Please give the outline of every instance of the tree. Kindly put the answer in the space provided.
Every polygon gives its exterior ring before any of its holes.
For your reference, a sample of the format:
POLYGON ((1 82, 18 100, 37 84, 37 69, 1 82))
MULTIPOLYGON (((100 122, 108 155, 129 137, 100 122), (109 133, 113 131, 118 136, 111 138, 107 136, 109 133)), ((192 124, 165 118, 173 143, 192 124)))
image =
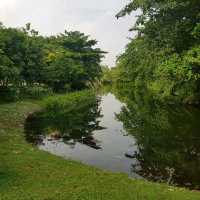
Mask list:
POLYGON ((190 48, 196 41, 192 33, 196 28, 196 27, 200 21, 200 4, 198 0, 153 0, 155 1, 149 0, 133 0, 119 13, 118 13, 117 17, 121 17, 139 9, 142 11, 142 14, 139 16, 134 28, 136 30, 141 34, 146 36, 149 40, 153 39, 153 43, 162 48, 163 46, 168 47, 177 52, 181 52, 182 51, 190 48))
POLYGON ((38 31, 31 28, 31 24, 29 22, 25 27, 20 29, 16 28, 7 28, 1 24, 0 25, 0 82, 1 86, 12 87, 25 87, 40 85, 40 87, 47 86, 51 87, 55 91, 78 90, 86 87, 100 77, 101 71, 100 63, 104 53, 106 53, 95 47, 98 41, 90 39, 90 38, 84 34, 77 31, 70 32, 66 31, 62 34, 56 36, 44 37, 39 35, 38 31))
POLYGON ((55 90, 59 90, 59 87, 62 91, 67 85, 67 88, 76 89, 80 89, 86 87, 89 82, 93 82, 96 78, 100 77, 101 72, 101 68, 100 63, 103 56, 104 52, 97 48, 92 47, 98 43, 94 40, 90 40, 89 36, 85 36, 84 34, 77 31, 69 32, 65 31, 65 33, 61 34, 56 37, 52 37, 48 38, 47 53, 46 62, 47 60, 46 77, 47 84, 52 86, 55 90))
POLYGON ((153 97, 157 97, 161 101, 174 101, 189 103, 195 103, 200 102, 200 87, 199 54, 200 40, 199 36, 200 30, 199 26, 200 18, 200 4, 198 0, 153 0, 132 0, 127 6, 118 13, 117 17, 123 17, 123 16, 139 9, 141 12, 133 29, 138 33, 137 37, 132 39, 127 46, 125 53, 120 56, 118 60, 118 66, 124 79, 133 83, 131 86, 135 93, 142 95, 147 92, 151 93, 153 97))
POLYGON ((1 27, 0 32, 0 44, 1 54, 3 57, 1 58, 2 66, 2 70, 8 74, 9 70, 10 72, 10 76, 12 76, 12 72, 11 68, 14 67, 15 70, 13 72, 15 71, 19 73, 23 68, 25 66, 24 57, 25 59, 26 45, 26 36, 23 32, 16 29, 1 27))
POLYGON ((94 81, 96 77, 99 77, 101 72, 101 68, 100 63, 104 53, 107 53, 102 51, 98 48, 93 47, 97 45, 97 41, 89 39, 89 36, 86 35, 77 31, 70 31, 72 32, 65 31, 65 34, 61 34, 58 38, 58 42, 65 50, 69 52, 70 56, 71 56, 76 60, 78 60, 82 62, 84 66, 84 69, 87 75, 85 77, 85 81, 94 81))
POLYGON ((9 84, 13 84, 17 82, 19 79, 19 73, 20 73, 19 69, 14 66, 12 61, 5 55, 4 56, 4 52, 0 49, 0 86, 7 87, 8 87, 9 84))

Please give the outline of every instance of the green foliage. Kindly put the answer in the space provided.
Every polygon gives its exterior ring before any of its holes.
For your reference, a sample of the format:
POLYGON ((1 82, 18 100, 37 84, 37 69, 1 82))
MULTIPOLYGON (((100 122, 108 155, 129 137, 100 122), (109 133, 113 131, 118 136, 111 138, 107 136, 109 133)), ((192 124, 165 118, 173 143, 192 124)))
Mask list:
POLYGON ((109 84, 114 83, 118 81, 120 77, 118 76, 120 75, 119 68, 111 68, 111 69, 106 66, 103 66, 102 69, 102 75, 101 80, 102 84, 106 85, 109 84))
POLYGON ((74 89, 80 89, 85 86, 85 82, 84 77, 87 76, 87 75, 81 62, 67 57, 65 53, 61 53, 55 60, 51 62, 47 68, 45 70, 45 78, 47 85, 48 85, 53 88, 53 90, 57 92, 62 91, 74 89))
POLYGON ((140 8, 141 12, 133 29, 137 31, 138 35, 128 44, 125 53, 120 56, 118 60, 118 67, 121 72, 121 78, 120 82, 133 82, 133 89, 136 95, 141 95, 147 92, 161 101, 165 101, 191 103, 196 103, 200 102, 200 84, 199 77, 200 73, 199 68, 200 56, 199 58, 200 40, 199 36, 200 8, 199 0, 188 1, 190 0, 181 1, 177 0, 154 1, 148 0, 134 0, 129 3, 116 17, 121 17, 134 11, 140 8))
POLYGON ((59 111, 63 113, 66 111, 67 112, 68 112, 72 109, 77 109, 77 107, 84 107, 84 104, 87 104, 91 102, 95 99, 96 99, 95 94, 88 90, 89 91, 84 91, 76 92, 65 95, 61 95, 49 97, 48 98, 44 100, 44 106, 46 110, 55 114, 59 111))
POLYGON ((19 72, 18 68, 16 68, 11 60, 4 54, 3 50, 0 49, 0 84, 3 86, 8 86, 9 83, 16 83, 16 82, 19 78, 19 72))
POLYGON ((10 87, 2 86, 4 87, 0 87, 0 95, 1 99, 0 97, 0 102, 9 102, 18 100, 20 96, 19 95, 19 89, 15 87, 10 87))
POLYGON ((89 39, 89 37, 77 31, 71 32, 64 31, 66 33, 55 36, 46 37, 40 36, 38 32, 32 29, 30 24, 27 24, 25 28, 20 29, 14 28, 7 28, 2 25, 0 27, 0 87, 6 86, 7 87, 17 87, 19 88, 23 86, 31 87, 34 85, 40 85, 40 87, 50 87, 55 92, 63 92, 85 88, 101 76, 101 70, 100 63, 104 53, 98 48, 94 48, 98 41, 89 39))
POLYGON ((50 88, 42 86, 39 86, 25 87, 26 86, 20 88, 20 97, 21 99, 26 98, 40 99, 53 94, 53 92, 50 88))
POLYGON ((101 73, 101 68, 100 63, 104 53, 99 49, 94 47, 97 43, 97 41, 88 39, 90 37, 83 34, 77 31, 71 32, 65 31, 65 33, 61 34, 56 37, 52 37, 48 39, 47 51, 47 55, 46 60, 48 65, 45 70, 45 77, 46 83, 50 86, 56 91, 63 90, 67 84, 72 90, 77 89, 81 89, 85 87, 90 83, 94 82, 98 78, 100 77, 101 73))

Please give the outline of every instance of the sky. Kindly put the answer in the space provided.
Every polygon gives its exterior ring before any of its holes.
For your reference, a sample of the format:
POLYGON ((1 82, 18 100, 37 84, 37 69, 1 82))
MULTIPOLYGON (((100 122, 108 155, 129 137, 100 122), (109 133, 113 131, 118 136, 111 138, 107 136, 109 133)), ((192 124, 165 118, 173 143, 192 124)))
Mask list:
POLYGON ((65 30, 72 31, 77 30, 83 32, 99 42, 98 45, 102 50, 109 52, 103 61, 103 63, 111 67, 115 65, 116 57, 121 54, 124 50, 129 38, 134 36, 134 33, 128 31, 135 23, 137 13, 118 20, 114 17, 130 0, 0 0, 0 20, 5 26, 12 27, 21 27, 30 22, 33 28, 39 31, 43 35, 51 35, 61 33, 65 30))

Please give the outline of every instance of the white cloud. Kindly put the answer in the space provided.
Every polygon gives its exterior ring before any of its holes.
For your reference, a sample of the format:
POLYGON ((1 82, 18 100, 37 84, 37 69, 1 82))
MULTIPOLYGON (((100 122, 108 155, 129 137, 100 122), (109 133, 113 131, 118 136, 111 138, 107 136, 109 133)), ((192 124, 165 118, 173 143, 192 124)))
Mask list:
POLYGON ((6 6, 11 6, 15 4, 17 0, 1 0, 0 8, 6 6))
POLYGON ((104 62, 105 63, 112 66, 115 62, 115 57, 122 52, 127 42, 128 42, 126 38, 131 34, 127 31, 134 23, 134 16, 129 16, 120 20, 115 19, 115 14, 125 5, 128 0, 57 0, 0 0, 0 20, 7 26, 24 26, 27 22, 31 22, 34 28, 39 30, 41 33, 46 35, 55 34, 62 32, 66 29, 71 30, 79 30, 88 34, 99 41, 99 46, 104 50, 109 52, 104 62))

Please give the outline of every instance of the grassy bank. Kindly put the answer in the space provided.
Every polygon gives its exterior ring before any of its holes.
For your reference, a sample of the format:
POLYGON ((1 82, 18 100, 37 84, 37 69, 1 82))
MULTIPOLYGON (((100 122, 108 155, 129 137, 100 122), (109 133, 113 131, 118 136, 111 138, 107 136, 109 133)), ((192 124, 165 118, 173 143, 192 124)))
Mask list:
POLYGON ((40 102, 35 102, 27 101, 25 102, 20 102, 0 105, 0 200, 124 200, 200 200, 200 192, 191 192, 183 189, 170 187, 166 185, 162 185, 148 182, 129 179, 126 175, 109 173, 95 168, 83 165, 79 163, 63 159, 37 149, 26 142, 23 135, 23 126, 25 118, 28 114, 41 108, 40 102))

